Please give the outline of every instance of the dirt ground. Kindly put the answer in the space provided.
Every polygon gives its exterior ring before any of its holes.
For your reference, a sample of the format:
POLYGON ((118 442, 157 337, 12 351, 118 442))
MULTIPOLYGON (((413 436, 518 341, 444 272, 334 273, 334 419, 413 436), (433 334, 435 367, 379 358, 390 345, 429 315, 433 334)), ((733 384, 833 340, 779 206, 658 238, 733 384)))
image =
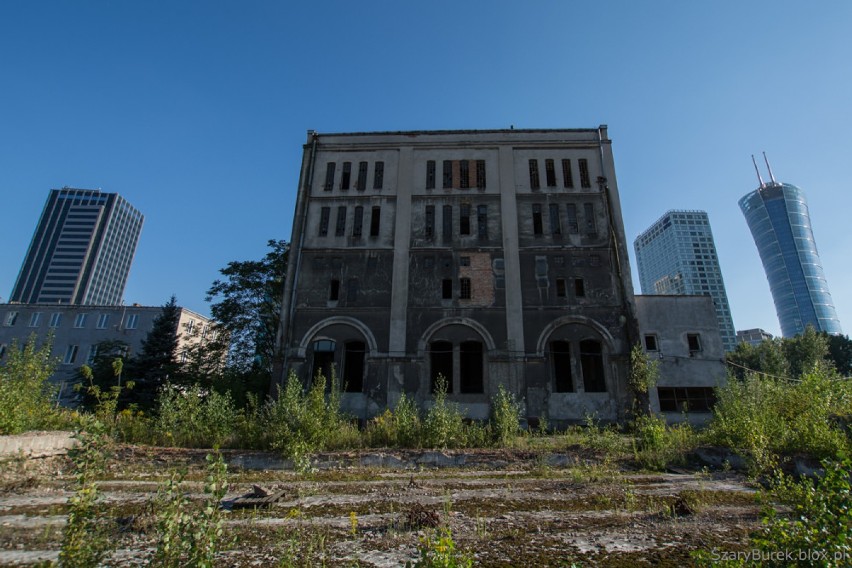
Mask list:
MULTIPOLYGON (((269 453, 223 451, 229 470, 229 490, 225 500, 225 533, 218 566, 402 566, 416 559, 421 540, 434 533, 433 525, 449 525, 457 548, 471 554, 477 566, 691 566, 691 552, 746 550, 748 533, 759 525, 755 488, 739 473, 692 467, 664 473, 639 471, 628 462, 618 463, 577 448, 560 453, 485 450, 450 452, 375 452, 322 454, 312 473, 298 474, 269 453), (252 484, 284 492, 283 499, 266 509, 227 510, 231 500, 252 490, 252 484)), ((144 565, 153 555, 156 538, 154 504, 158 489, 173 470, 186 470, 185 489, 193 500, 203 500, 204 451, 121 446, 111 461, 99 485, 115 547, 106 564, 110 566, 144 565)), ((36 564, 56 559, 73 487, 72 467, 66 457, 12 460, 0 464, 0 566, 36 564)))

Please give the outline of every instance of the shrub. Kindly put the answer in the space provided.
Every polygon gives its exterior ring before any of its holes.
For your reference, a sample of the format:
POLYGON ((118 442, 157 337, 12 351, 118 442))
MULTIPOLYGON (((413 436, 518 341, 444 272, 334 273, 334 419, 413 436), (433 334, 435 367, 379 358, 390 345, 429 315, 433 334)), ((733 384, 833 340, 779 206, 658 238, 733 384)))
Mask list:
POLYGON ((238 414, 229 394, 220 394, 215 391, 206 392, 197 386, 184 388, 168 385, 160 390, 155 428, 158 436, 165 444, 186 447, 210 447, 223 445, 233 434, 238 414))
POLYGON ((423 425, 423 443, 426 447, 439 448, 451 448, 461 447, 466 444, 466 438, 465 426, 462 413, 456 404, 447 401, 447 383, 445 377, 438 375, 433 404, 426 414, 423 425))
POLYGON ((413 400, 409 398, 403 393, 398 401, 394 410, 386 409, 385 412, 371 420, 367 425, 363 433, 366 444, 372 447, 398 447, 413 448, 421 446, 421 419, 417 408, 413 400))
POLYGON ((473 566, 473 558, 468 554, 458 550, 454 541, 449 527, 443 526, 434 533, 428 534, 420 539, 420 546, 418 547, 419 559, 414 563, 407 562, 405 566, 415 568, 469 568, 473 566))
POLYGON ((664 418, 654 415, 639 416, 634 423, 635 437, 634 455, 637 461, 645 468, 661 470, 672 464, 685 462, 687 452, 694 448, 697 442, 697 436, 689 424, 685 423, 667 426, 664 418))
POLYGON ((15 339, 8 349, 5 362, 0 367, 0 435, 16 434, 30 430, 54 428, 60 425, 67 425, 67 420, 63 420, 63 415, 55 410, 51 403, 54 392, 48 382, 49 377, 53 374, 57 361, 51 356, 52 340, 48 339, 40 348, 36 348, 36 336, 32 335, 21 348, 15 339))
POLYGON ((509 393, 501 384, 497 392, 492 401, 492 418, 491 425, 495 443, 500 446, 510 446, 520 431, 520 414, 521 410, 520 405, 516 400, 513 393, 509 393))

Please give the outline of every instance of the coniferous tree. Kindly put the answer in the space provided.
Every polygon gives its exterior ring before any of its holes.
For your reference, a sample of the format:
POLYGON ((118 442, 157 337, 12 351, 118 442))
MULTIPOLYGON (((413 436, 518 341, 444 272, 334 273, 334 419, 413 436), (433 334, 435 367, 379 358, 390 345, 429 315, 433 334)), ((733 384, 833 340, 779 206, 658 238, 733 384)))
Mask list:
POLYGON ((179 332, 178 327, 181 308, 177 305, 175 295, 169 301, 162 307, 162 311, 154 320, 152 328, 142 342, 141 352, 131 361, 130 370, 136 384, 130 397, 144 407, 151 407, 161 386, 170 381, 178 381, 180 366, 177 361, 177 355, 179 332))

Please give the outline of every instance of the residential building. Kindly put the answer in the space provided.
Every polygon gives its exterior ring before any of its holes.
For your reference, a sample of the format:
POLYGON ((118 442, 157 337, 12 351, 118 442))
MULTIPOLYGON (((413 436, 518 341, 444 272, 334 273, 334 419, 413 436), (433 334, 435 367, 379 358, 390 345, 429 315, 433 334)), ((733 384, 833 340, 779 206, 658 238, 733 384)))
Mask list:
MULTIPOLYGON (((57 385, 61 401, 67 403, 77 399, 72 387, 78 381, 77 374, 80 366, 92 362, 97 353, 97 345, 106 341, 119 341, 127 344, 127 355, 132 356, 141 350, 142 342, 152 328, 154 320, 162 311, 162 307, 141 306, 137 304, 129 306, 81 306, 62 304, 25 304, 9 303, 0 305, 0 365, 5 361, 9 348, 16 342, 20 347, 34 334, 39 344, 52 337, 52 354, 58 361, 58 366, 51 380, 57 385)), ((180 308, 178 327, 178 357, 189 344, 208 339, 212 320, 185 308, 180 308)))
POLYGON ((635 297, 644 350, 653 360, 658 361, 659 376, 656 386, 650 391, 651 407, 653 411, 662 413, 669 422, 677 422, 687 418, 690 422, 701 423, 708 421, 716 399, 714 389, 725 384, 726 380, 725 350, 719 328, 718 311, 711 296, 703 295, 639 295, 635 297))
POLYGON ((394 406, 403 393, 423 407, 430 405, 439 377, 447 379, 449 399, 460 404, 470 418, 485 419, 499 385, 518 396, 531 423, 545 416, 552 423, 577 422, 592 414, 604 421, 620 420, 629 413, 631 396, 627 384, 630 349, 639 340, 629 266, 611 145, 606 126, 591 129, 438 131, 332 134, 308 133, 302 161, 279 337, 282 355, 274 374, 282 382, 291 371, 307 383, 319 372, 330 375, 333 368, 343 387, 343 409, 364 420, 394 406))
POLYGON ((804 192, 796 186, 776 181, 766 160, 771 182, 764 183, 756 164, 759 187, 739 200, 739 205, 749 226, 760 256, 772 294, 783 337, 793 337, 802 333, 808 325, 831 334, 842 334, 841 326, 832 299, 818 253, 811 225, 807 203, 804 192))
POLYGON ((642 294, 706 295, 713 298, 724 350, 731 351, 736 347, 736 336, 721 269, 707 213, 703 211, 670 210, 636 238, 634 242, 642 294))
POLYGON ((10 297, 10 301, 24 303, 118 306, 121 302, 143 222, 143 216, 118 194, 85 189, 76 189, 65 187, 50 192, 18 277, 10 297))
POLYGON ((764 341, 773 339, 773 335, 760 328, 753 328, 755 329, 741 330, 737 330, 737 337, 738 343, 747 343, 753 345, 758 345, 764 341))

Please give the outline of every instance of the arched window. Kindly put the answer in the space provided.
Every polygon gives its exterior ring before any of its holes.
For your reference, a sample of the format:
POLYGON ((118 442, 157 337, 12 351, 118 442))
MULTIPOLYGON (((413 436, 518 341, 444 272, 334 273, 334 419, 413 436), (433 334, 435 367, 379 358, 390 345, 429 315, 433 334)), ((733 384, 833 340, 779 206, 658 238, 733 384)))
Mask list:
POLYGON ((343 375, 342 380, 345 386, 345 392, 355 392, 359 393, 363 391, 364 360, 366 349, 364 342, 358 341, 350 341, 345 343, 343 370, 343 375))
POLYGON ((566 341, 552 341, 550 345, 554 382, 554 392, 574 392, 574 388, 571 367, 570 343, 566 341))
POLYGON ((463 341, 460 345, 459 365, 460 371, 460 393, 484 393, 483 368, 483 346, 481 342, 477 341, 463 341))
POLYGON ((595 340, 588 339, 580 341, 580 357, 583 376, 583 381, 585 392, 606 392, 605 378, 602 349, 601 343, 595 340))
POLYGON ((335 342, 330 340, 318 340, 313 343, 313 360, 311 376, 312 380, 320 374, 326 379, 326 384, 329 384, 331 379, 333 365, 334 367, 335 342))
POLYGON ((433 341, 430 346, 430 362, 431 392, 436 392, 437 380, 439 375, 445 379, 447 387, 447 392, 452 392, 452 388, 454 380, 453 371, 453 343, 446 341, 433 341))

